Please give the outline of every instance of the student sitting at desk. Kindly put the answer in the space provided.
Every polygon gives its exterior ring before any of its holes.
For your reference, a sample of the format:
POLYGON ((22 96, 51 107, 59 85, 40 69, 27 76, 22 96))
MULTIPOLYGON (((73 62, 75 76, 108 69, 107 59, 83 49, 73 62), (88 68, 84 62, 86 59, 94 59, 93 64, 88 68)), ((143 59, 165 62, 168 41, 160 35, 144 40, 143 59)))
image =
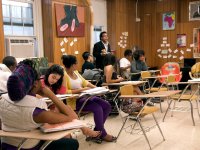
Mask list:
MULTIPOLYGON (((5 131, 13 131, 20 132, 32 130, 36 129, 44 123, 49 123, 54 124, 58 123, 69 122, 73 120, 73 114, 67 106, 66 106, 60 101, 56 97, 51 91, 46 88, 41 88, 41 83, 38 76, 37 71, 34 69, 35 65, 33 61, 29 60, 25 60, 20 62, 16 69, 9 78, 7 84, 8 94, 2 95, 2 99, 0 101, 0 117, 2 120, 2 129, 5 131), (42 92, 46 93, 48 92, 50 97, 52 97, 52 101, 56 106, 59 109, 60 113, 57 113, 47 110, 47 105, 45 101, 42 101, 35 97, 36 93, 41 92, 41 89, 45 91, 42 92)), ((69 150, 74 150, 78 149, 78 144, 77 140, 64 138, 59 140, 54 141, 47 146, 46 150, 53 150, 57 149, 62 150, 71 149, 69 150)), ((2 150, 6 149, 13 150, 21 143, 23 139, 18 138, 2 137, 2 150)), ((33 140, 29 140, 25 142, 22 148, 25 149, 38 150, 45 141, 33 140)), ((93 133, 94 136, 96 136, 100 133, 93 133)))
MULTIPOLYGON (((124 81, 124 79, 118 75, 117 74, 114 67, 116 62, 116 57, 113 55, 109 54, 105 56, 104 63, 104 74, 105 82, 108 83, 118 83, 122 81, 124 81)), ((138 87, 136 86, 134 87, 135 91, 138 95, 142 95, 142 93, 138 87)))
POLYGON ((93 56, 88 52, 84 52, 82 55, 82 56, 85 61, 83 65, 82 66, 82 73, 84 73, 85 69, 91 69, 91 70, 95 68, 94 64, 93 63, 93 56))
MULTIPOLYGON (((144 71, 148 70, 147 63, 146 65, 145 58, 145 54, 143 50, 136 50, 135 52, 134 50, 133 56, 133 60, 131 66, 131 73, 141 73, 139 72, 144 71)), ((140 74, 136 75, 134 75, 132 76, 132 80, 136 81, 140 79, 140 74)))
MULTIPOLYGON (((83 109, 83 111, 89 111, 93 113, 94 115, 95 128, 93 129, 96 131, 100 131, 102 132, 101 136, 102 140, 109 142, 112 142, 116 140, 116 137, 114 137, 111 135, 107 134, 107 133, 104 127, 104 124, 111 110, 111 107, 109 103, 99 97, 94 96, 87 102, 83 109)), ((85 90, 92 88, 95 88, 95 86, 86 80, 78 73, 77 68, 77 60, 75 56, 71 55, 63 55, 62 60, 65 67, 67 73, 66 78, 67 86, 67 93, 78 94, 85 90)), ((86 97, 82 97, 82 98, 77 99, 76 104, 76 110, 80 110, 80 109, 84 102, 87 98, 86 97)))

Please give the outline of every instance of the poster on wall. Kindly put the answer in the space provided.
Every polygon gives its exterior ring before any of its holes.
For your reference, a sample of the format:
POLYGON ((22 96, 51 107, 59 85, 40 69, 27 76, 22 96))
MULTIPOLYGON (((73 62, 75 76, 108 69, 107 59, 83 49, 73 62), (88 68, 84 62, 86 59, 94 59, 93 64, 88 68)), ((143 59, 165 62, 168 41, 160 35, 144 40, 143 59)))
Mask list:
POLYGON ((177 47, 186 47, 186 34, 177 34, 177 47))
POLYGON ((73 5, 65 4, 55 4, 56 20, 57 36, 60 37, 80 37, 84 36, 85 25, 84 18, 84 7, 77 6, 73 5))
POLYGON ((194 2, 189 2, 189 21, 191 21, 200 20, 200 1, 192 1, 194 2))
POLYGON ((162 20, 163 30, 174 30, 175 28, 175 12, 166 12, 168 13, 163 13, 162 20))

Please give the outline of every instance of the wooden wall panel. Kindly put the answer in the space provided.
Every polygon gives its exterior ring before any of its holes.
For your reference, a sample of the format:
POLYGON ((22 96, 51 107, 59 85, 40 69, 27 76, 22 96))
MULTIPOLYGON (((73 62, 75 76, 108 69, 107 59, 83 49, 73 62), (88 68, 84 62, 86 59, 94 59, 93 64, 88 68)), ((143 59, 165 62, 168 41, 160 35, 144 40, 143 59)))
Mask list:
POLYGON ((179 51, 182 50, 185 52, 183 57, 188 58, 193 57, 192 52, 186 52, 186 49, 191 47, 190 46, 193 42, 193 28, 200 27, 200 21, 189 21, 188 17, 189 11, 189 2, 194 0, 165 0, 161 1, 153 0, 138 0, 138 16, 141 20, 140 22, 136 22, 135 10, 136 0, 108 0, 107 2, 108 12, 107 10, 108 16, 108 28, 111 47, 113 47, 118 51, 116 55, 119 58, 123 57, 123 53, 124 49, 120 48, 117 44, 118 40, 115 39, 119 38, 119 33, 126 29, 129 33, 128 44, 127 48, 132 48, 133 45, 137 45, 145 50, 148 65, 152 67, 155 66, 160 67, 168 61, 172 61, 181 63, 184 61, 179 59, 180 55, 181 56, 180 52, 176 53, 177 57, 176 59, 172 58, 164 59, 158 57, 157 49, 161 48, 160 44, 163 42, 162 38, 167 36, 167 41, 170 45, 171 50, 175 50, 177 47, 176 41, 177 39, 177 34, 186 34, 187 47, 182 48, 178 48, 179 51), (176 19, 175 30, 171 30, 167 31, 162 30, 162 14, 166 12, 170 12, 175 10, 176 19), (123 16, 128 18, 121 18, 119 18, 123 16), (112 9, 115 8, 116 10, 112 9))
POLYGON ((78 62, 78 70, 81 70, 81 67, 83 63, 82 54, 85 51, 90 51, 90 36, 91 30, 90 32, 91 20, 91 14, 88 3, 86 0, 46 0, 42 1, 43 15, 43 19, 44 23, 43 27, 44 33, 44 46, 45 56, 49 58, 49 61, 54 63, 61 64, 62 64, 61 59, 62 54, 60 50, 61 48, 65 48, 66 53, 68 54, 75 55, 74 51, 78 51, 79 53, 80 54, 76 55, 78 62), (62 46, 59 44, 63 41, 64 37, 58 37, 57 35, 56 26, 55 5, 56 3, 67 4, 71 4, 85 7, 85 33, 84 37, 77 37, 77 42, 75 42, 73 46, 69 45, 71 41, 73 41, 75 37, 67 37, 68 41, 68 43, 66 43, 62 46))
POLYGON ((0 62, 2 62, 3 57, 4 59, 5 53, 4 38, 3 23, 2 8, 2 0, 0 0, 0 44, 1 42, 0 47, 0 62))

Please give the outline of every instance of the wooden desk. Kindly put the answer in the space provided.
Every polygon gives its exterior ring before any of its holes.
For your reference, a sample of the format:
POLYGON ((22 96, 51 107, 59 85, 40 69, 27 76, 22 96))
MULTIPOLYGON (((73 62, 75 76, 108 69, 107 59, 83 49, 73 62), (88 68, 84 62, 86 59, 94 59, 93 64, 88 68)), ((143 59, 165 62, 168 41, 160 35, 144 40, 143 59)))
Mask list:
POLYGON ((153 92, 148 94, 140 95, 121 95, 120 98, 148 98, 163 97, 167 97, 177 94, 181 92, 181 90, 175 90, 173 91, 163 91, 153 92))
POLYGON ((62 131, 50 133, 44 133, 39 130, 35 129, 37 130, 28 131, 24 132, 8 132, 1 130, 0 131, 0 137, 7 137, 20 138, 24 139, 18 146, 18 150, 20 150, 25 142, 29 139, 43 140, 46 141, 42 146, 40 149, 45 149, 48 145, 49 144, 53 141, 58 140, 75 131, 75 129, 71 130, 62 131))
POLYGON ((117 86, 130 85, 136 85, 134 86, 140 85, 147 82, 148 81, 122 81, 124 82, 114 83, 104 83, 101 85, 106 86, 117 86))

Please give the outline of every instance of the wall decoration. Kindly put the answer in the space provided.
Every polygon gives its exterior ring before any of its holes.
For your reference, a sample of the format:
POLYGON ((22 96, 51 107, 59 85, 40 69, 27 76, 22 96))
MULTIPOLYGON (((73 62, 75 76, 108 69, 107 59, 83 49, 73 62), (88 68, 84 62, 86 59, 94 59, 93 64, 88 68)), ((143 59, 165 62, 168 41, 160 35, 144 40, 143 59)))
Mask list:
POLYGON ((196 58, 200 58, 200 28, 194 28, 193 31, 193 45, 191 44, 189 45, 193 46, 193 57, 196 58))
POLYGON ((186 47, 186 34, 177 34, 177 47, 186 47))
POLYGON ((163 24, 162 22, 163 26, 163 30, 174 30, 175 28, 175 12, 166 12, 168 13, 163 13, 162 20, 163 24))
POLYGON ((189 21, 200 20, 200 1, 192 1, 194 2, 189 2, 189 21))
POLYGON ((127 46, 127 42, 128 32, 122 32, 122 35, 120 37, 120 42, 119 40, 118 45, 122 48, 126 48, 127 46))
POLYGON ((57 35, 60 37, 80 37, 84 36, 85 23, 84 22, 84 7, 81 7, 73 5, 57 4, 55 4, 56 19, 57 27, 57 35))
MULTIPOLYGON (((65 52, 65 47, 63 47, 67 44, 72 47, 72 45, 73 47, 75 43, 79 41, 77 40, 79 39, 75 38, 70 42, 68 44, 68 40, 65 36, 62 41, 60 43, 60 47, 61 45, 60 50, 62 54, 63 55, 67 55, 66 50, 65 52)), ((75 50, 74 54, 78 54, 80 52, 76 51, 75 50)))

